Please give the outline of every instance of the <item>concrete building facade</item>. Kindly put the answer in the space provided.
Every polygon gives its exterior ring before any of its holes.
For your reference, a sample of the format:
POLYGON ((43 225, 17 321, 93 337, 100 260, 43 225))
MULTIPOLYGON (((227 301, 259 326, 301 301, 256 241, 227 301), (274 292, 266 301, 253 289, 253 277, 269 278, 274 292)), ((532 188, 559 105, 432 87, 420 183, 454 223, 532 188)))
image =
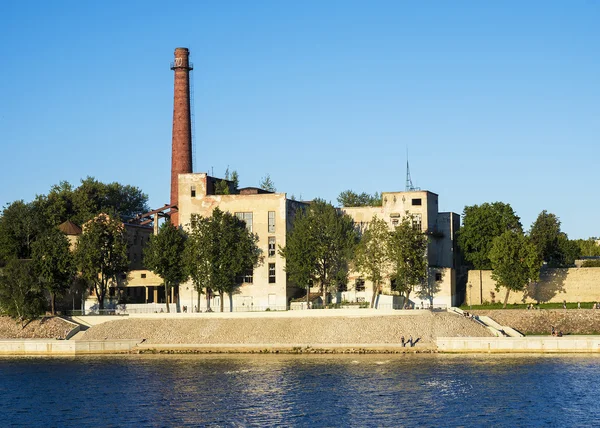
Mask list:
MULTIPOLYGON (((429 266, 428 289, 433 291, 433 304, 449 306, 459 304, 456 286, 457 250, 456 233, 460 226, 460 215, 450 212, 439 212, 437 194, 427 191, 416 190, 401 192, 382 192, 382 206, 372 207, 344 207, 340 209, 351 217, 360 231, 366 230, 374 216, 387 222, 391 231, 407 216, 410 216, 413 226, 428 236, 427 258, 429 266)), ((357 272, 350 272, 347 290, 339 293, 338 299, 350 302, 370 302, 373 291, 373 284, 357 272)), ((401 307, 405 304, 392 293, 391 281, 389 277, 384 280, 383 289, 384 296, 379 297, 379 307, 401 307)), ((408 304, 420 307, 428 307, 432 301, 420 295, 416 289, 411 295, 408 304)))
MULTIPOLYGON (((272 193, 256 188, 240 189, 236 194, 218 195, 214 193, 217 179, 204 173, 179 174, 179 224, 188 231, 193 213, 205 217, 210 216, 215 208, 228 212, 245 221, 249 230, 259 236, 258 244, 262 252, 262 263, 242 278, 241 285, 230 301, 227 295, 224 304, 224 311, 273 310, 285 310, 291 298, 298 294, 298 289, 287 280, 285 269, 285 260, 279 254, 278 248, 286 246, 286 233, 290 230, 295 212, 306 204, 288 199, 285 193, 272 193)), ((207 310, 206 295, 198 299, 198 293, 189 282, 180 286, 179 300, 181 305, 202 310, 207 310)), ((220 307, 220 296, 209 296, 211 309, 216 310, 220 307)))

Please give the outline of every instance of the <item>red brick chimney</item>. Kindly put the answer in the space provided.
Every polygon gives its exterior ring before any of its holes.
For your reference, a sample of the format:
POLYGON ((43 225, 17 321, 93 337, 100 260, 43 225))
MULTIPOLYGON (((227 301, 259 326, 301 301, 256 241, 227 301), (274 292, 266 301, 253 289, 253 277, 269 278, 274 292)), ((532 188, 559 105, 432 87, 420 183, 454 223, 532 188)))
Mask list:
MULTIPOLYGON (((193 69, 192 65, 189 61, 189 50, 186 48, 175 48, 175 59, 170 68, 174 71, 174 99, 173 120, 172 143, 171 191, 170 205, 178 205, 178 175, 184 173, 192 173, 192 143, 191 124, 190 101, 190 92, 189 71, 193 69)), ((171 222, 175 225, 179 225, 178 212, 171 215, 171 222)))

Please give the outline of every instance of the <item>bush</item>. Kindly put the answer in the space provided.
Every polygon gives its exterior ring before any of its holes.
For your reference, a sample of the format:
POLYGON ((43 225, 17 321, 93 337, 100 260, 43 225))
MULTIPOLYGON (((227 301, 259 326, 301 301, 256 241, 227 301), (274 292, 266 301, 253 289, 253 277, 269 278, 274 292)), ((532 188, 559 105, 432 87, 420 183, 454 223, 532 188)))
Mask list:
POLYGON ((600 260, 586 260, 582 263, 581 267, 600 267, 600 260))

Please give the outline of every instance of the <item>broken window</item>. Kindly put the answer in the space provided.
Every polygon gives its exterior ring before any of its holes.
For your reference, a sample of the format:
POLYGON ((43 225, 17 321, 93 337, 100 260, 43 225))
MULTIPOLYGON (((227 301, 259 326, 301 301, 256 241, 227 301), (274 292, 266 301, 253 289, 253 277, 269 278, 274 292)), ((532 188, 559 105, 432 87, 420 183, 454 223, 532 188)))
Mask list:
POLYGON ((276 238, 274 237, 269 237, 268 240, 268 257, 274 257, 276 254, 276 238))
POLYGON ((355 281, 355 289, 357 292, 364 291, 365 291, 365 282, 363 278, 357 278, 355 281))
POLYGON ((235 215, 237 218, 245 222, 247 227, 248 231, 252 233, 253 231, 253 226, 252 228, 253 220, 253 213, 251 212, 236 212, 235 215))
POLYGON ((268 214, 268 233, 275 233, 275 211, 269 211, 268 214))

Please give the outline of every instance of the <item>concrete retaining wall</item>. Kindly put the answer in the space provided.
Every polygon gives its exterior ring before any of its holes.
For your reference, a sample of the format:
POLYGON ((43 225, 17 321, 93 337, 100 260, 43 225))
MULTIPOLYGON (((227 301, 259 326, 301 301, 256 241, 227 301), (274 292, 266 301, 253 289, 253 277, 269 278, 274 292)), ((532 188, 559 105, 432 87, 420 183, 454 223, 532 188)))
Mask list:
POLYGON ((77 341, 37 339, 12 339, 10 340, 0 340, 0 355, 73 355, 96 354, 108 354, 123 353, 131 351, 142 340, 124 340, 102 341, 77 341))
POLYGON ((541 336, 530 336, 526 337, 505 337, 483 338, 467 338, 445 337, 437 338, 436 342, 438 351, 452 353, 559 353, 595 353, 600 352, 600 336, 567 336, 563 337, 541 336))
MULTIPOLYGON (((539 283, 528 286, 524 292, 510 292, 508 303, 564 302, 563 300, 570 302, 595 302, 600 301, 600 268, 571 268, 567 269, 544 269, 541 273, 539 283)), ((497 292, 495 288, 496 284, 491 277, 492 270, 470 270, 468 276, 465 303, 475 305, 496 302, 503 302, 506 291, 503 287, 497 292)))

